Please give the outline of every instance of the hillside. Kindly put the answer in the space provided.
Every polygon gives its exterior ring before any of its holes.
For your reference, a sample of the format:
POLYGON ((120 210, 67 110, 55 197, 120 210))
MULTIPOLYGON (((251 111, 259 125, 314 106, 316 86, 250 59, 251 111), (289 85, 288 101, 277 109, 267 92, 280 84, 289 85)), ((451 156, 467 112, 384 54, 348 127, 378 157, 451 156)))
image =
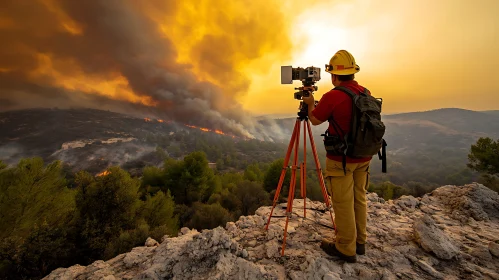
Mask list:
POLYGON ((387 115, 383 116, 383 120, 396 121, 409 121, 417 125, 419 121, 421 126, 426 126, 441 129, 441 133, 454 134, 468 134, 474 136, 480 136, 487 135, 495 137, 499 137, 499 115, 493 111, 489 113, 453 108, 448 108, 444 109, 441 109, 429 111, 387 115))
POLYGON ((491 110, 489 111, 485 111, 483 112, 489 114, 499 116, 499 110, 491 110))
POLYGON ((260 207, 253 216, 243 216, 235 223, 229 222, 226 226, 200 232, 183 228, 179 237, 171 238, 165 236, 160 244, 149 238, 144 247, 138 247, 107 261, 97 261, 86 267, 77 265, 67 268, 58 268, 43 279, 347 279, 499 279, 499 195, 479 184, 472 184, 463 186, 443 186, 421 198, 405 197, 385 202, 374 194, 368 194, 368 244, 365 256, 358 256, 357 264, 349 264, 327 255, 319 247, 321 238, 334 238, 333 230, 323 225, 332 225, 323 203, 307 201, 307 219, 303 219, 303 200, 295 200, 292 217, 288 229, 287 245, 284 258, 280 256, 283 233, 285 205, 279 205, 272 220, 268 231, 263 230, 271 207, 260 207))
POLYGON ((259 160, 270 161, 278 157, 272 151, 283 150, 279 144, 250 140, 232 135, 226 135, 221 131, 211 131, 207 129, 170 121, 145 118, 139 118, 113 112, 90 109, 31 109, 24 110, 0 112, 0 160, 10 164, 15 164, 22 158, 38 156, 47 161, 62 160, 74 171, 85 169, 95 174, 112 165, 119 165, 132 172, 137 173, 146 165, 160 166, 165 157, 180 158, 196 150, 203 150, 213 162, 222 157, 238 155, 240 162, 251 163, 259 160))

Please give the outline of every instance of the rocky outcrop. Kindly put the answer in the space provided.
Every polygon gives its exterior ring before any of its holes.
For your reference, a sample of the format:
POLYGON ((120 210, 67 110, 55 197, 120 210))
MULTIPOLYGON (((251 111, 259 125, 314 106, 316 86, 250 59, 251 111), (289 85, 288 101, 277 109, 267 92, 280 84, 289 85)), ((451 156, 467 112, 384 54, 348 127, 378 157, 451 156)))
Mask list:
POLYGON ((428 215, 424 215, 423 217, 416 220, 414 224, 414 228, 415 240, 422 248, 428 252, 434 253, 438 258, 448 260, 453 258, 457 255, 459 251, 453 244, 448 236, 441 230, 437 227, 433 219, 428 215))
POLYGON ((165 237, 161 243, 148 239, 145 246, 135 248, 130 252, 118 256, 108 261, 97 261, 86 267, 76 265, 69 268, 60 268, 52 272, 46 279, 329 279, 499 279, 499 195, 478 183, 464 186, 444 186, 421 198, 407 196, 385 202, 374 194, 369 194, 368 243, 365 256, 357 256, 357 263, 351 264, 325 254, 319 247, 321 238, 335 239, 329 212, 323 203, 307 200, 306 218, 304 217, 303 200, 295 200, 292 217, 288 225, 285 254, 281 256, 285 218, 285 204, 276 206, 268 231, 265 227, 271 207, 260 207, 254 216, 241 217, 238 221, 227 223, 226 227, 199 232, 185 228, 174 238, 165 237))

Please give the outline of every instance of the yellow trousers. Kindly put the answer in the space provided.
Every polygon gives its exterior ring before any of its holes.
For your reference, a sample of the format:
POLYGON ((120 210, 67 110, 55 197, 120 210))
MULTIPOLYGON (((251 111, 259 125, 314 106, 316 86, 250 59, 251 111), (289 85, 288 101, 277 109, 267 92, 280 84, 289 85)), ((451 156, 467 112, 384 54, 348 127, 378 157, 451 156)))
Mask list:
POLYGON ((369 169, 370 161, 361 163, 347 163, 346 168, 346 176, 341 163, 330 159, 326 159, 325 181, 328 186, 328 190, 332 198, 332 203, 335 216, 335 222, 337 230, 335 245, 340 252, 348 256, 352 256, 356 254, 356 242, 360 244, 365 244, 367 237, 366 227, 367 223, 367 208, 366 193, 369 183, 369 169))

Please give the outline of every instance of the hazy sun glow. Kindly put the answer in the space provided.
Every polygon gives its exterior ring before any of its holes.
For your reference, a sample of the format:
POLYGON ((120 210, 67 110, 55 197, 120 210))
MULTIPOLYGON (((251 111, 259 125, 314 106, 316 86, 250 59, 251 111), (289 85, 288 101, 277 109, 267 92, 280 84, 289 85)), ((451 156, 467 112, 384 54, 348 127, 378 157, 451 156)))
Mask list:
POLYGON ((277 61, 272 65, 270 74, 265 76, 254 75, 249 93, 244 101, 245 108, 257 114, 271 113, 282 114, 295 112, 298 102, 292 98, 293 88, 299 86, 299 82, 289 85, 279 85, 280 65, 307 66, 317 66, 322 68, 322 79, 318 84, 319 90, 315 95, 317 100, 331 87, 330 76, 324 69, 324 65, 337 50, 346 49, 354 55, 362 70, 355 76, 359 82, 369 88, 374 95, 385 98, 384 112, 399 112, 447 107, 457 107, 476 110, 497 109, 499 102, 499 85, 493 77, 499 76, 499 40, 499 20, 492 11, 499 11, 499 1, 483 0, 477 2, 444 0, 440 1, 400 1, 388 0, 382 1, 357 0, 346 2, 319 1, 288 24, 292 35, 293 50, 292 59, 277 61))

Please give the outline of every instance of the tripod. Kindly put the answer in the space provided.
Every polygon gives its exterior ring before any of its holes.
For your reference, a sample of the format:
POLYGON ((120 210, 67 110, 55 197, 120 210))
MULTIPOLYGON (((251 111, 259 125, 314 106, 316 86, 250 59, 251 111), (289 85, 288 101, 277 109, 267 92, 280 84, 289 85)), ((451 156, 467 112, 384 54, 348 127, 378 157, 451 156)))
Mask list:
POLYGON ((286 244, 287 231, 289 219, 292 215, 293 200, 294 200, 296 185, 296 170, 300 168, 300 194, 304 201, 304 218, 306 218, 306 148, 307 132, 308 134, 315 162, 317 174, 326 206, 329 210, 331 219, 333 223, 333 227, 336 232, 336 228, 332 214, 327 191, 325 185, 324 180, 317 153, 315 144, 311 130, 310 123, 308 117, 308 108, 302 101, 300 104, 300 111, 296 120, 292 135, 288 147, 276 192, 274 197, 272 210, 271 210, 265 230, 268 230, 271 218, 279 197, 286 173, 292 150, 294 145, 294 155, 293 164, 291 167, 291 178, 286 211, 286 220, 281 255, 283 257, 286 244), (304 150, 303 161, 298 167, 298 150, 299 148, 300 128, 303 121, 303 148, 304 150))

